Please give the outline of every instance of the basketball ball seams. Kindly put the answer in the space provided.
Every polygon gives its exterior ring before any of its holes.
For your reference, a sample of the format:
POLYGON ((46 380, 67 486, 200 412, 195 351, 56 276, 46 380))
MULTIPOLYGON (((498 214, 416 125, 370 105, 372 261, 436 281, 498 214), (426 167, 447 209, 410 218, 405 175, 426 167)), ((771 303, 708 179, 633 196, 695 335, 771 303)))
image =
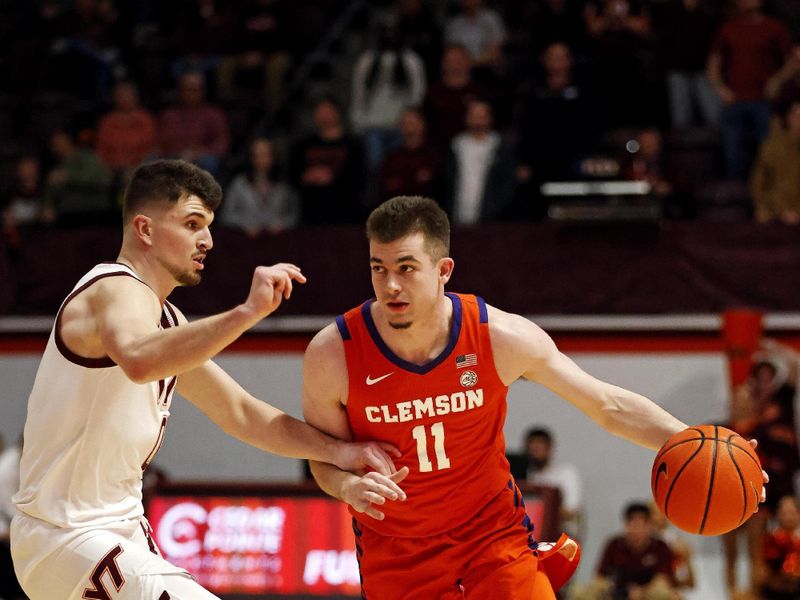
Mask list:
POLYGON ((664 502, 664 513, 669 519, 669 503, 673 490, 681 475, 690 463, 701 451, 705 443, 705 439, 704 437, 699 440, 700 444, 694 452, 684 463, 676 474, 671 483, 664 502))
MULTIPOLYGON (((712 449, 712 455, 711 470, 709 478, 707 497, 699 532, 702 536, 706 524, 713 491, 716 470, 718 449, 718 444, 715 442, 712 449)), ((718 438, 718 429, 716 425, 714 428, 714 439, 718 438)))
POLYGON ((743 500, 743 504, 741 516, 739 520, 739 525, 743 522, 746 516, 747 506, 747 489, 742 472, 734 456, 733 449, 733 445, 730 441, 734 436, 730 436, 727 446, 727 450, 731 461, 735 468, 742 488, 743 500))

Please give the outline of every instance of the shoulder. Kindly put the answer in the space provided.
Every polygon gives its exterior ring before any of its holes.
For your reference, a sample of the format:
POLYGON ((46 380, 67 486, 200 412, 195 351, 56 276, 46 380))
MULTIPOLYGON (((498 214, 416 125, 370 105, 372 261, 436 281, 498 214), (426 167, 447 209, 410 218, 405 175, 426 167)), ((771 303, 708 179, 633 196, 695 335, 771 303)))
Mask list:
POLYGON ((328 396, 332 394, 341 396, 340 391, 346 388, 347 376, 347 368, 342 337, 336 324, 331 323, 316 334, 307 347, 304 355, 303 368, 304 384, 307 390, 328 396))
POLYGON ((517 314, 506 312, 491 306, 487 305, 487 311, 491 344, 496 368, 502 380, 509 384, 539 365, 543 364, 557 352, 555 345, 550 337, 539 327, 528 319, 517 314))
POLYGON ((136 305, 140 310, 151 312, 155 315, 159 315, 161 311, 161 306, 157 297, 153 290, 140 280, 123 272, 101 277, 93 281, 86 291, 89 300, 96 309, 116 304, 123 301, 127 305, 136 305))
POLYGON ((537 325, 528 319, 518 314, 507 312, 487 304, 486 306, 490 330, 493 342, 512 345, 518 344, 524 341, 529 343, 543 342, 551 338, 537 325))
POLYGON ((336 323, 331 323, 324 328, 315 335, 307 347, 305 353, 305 362, 310 363, 312 367, 319 366, 324 366, 327 364, 344 361, 344 347, 341 333, 336 323))

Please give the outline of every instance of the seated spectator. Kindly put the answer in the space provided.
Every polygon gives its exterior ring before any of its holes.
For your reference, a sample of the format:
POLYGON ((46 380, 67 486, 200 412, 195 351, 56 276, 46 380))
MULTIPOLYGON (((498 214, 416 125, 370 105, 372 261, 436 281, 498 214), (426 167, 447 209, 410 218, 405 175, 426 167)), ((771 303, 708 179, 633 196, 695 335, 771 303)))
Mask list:
POLYGON ((662 63, 667 71, 667 87, 672 128, 685 129, 694 124, 709 126, 716 126, 719 120, 720 102, 706 75, 705 66, 715 23, 713 17, 700 0, 674 0, 667 5, 662 19, 658 22, 659 42, 662 63))
POLYGON ((341 109, 337 102, 330 98, 325 98, 317 103, 313 111, 314 133, 298 142, 292 152, 290 163, 292 183, 299 192, 301 203, 301 223, 306 224, 338 224, 359 222, 363 208, 361 198, 363 182, 363 153, 360 142, 349 134, 343 120, 341 109))
POLYGON ((751 591, 758 589, 758 567, 763 561, 761 540, 770 516, 776 513, 778 500, 783 496, 795 494, 794 479, 800 467, 794 405, 800 357, 792 348, 765 338, 755 356, 749 378, 734 390, 731 406, 730 428, 747 439, 754 438, 759 440, 757 451, 763 467, 770 475, 770 491, 765 502, 744 526, 723 536, 726 581, 732 596, 740 592, 737 571, 739 535, 745 535, 747 540, 747 558, 750 565, 751 580, 748 586, 751 591))
POLYGON ((572 178, 576 175, 576 163, 592 146, 596 133, 596 103, 591 92, 586 85, 575 77, 572 53, 567 44, 556 42, 546 47, 541 56, 542 75, 522 101, 520 109, 520 148, 521 162, 531 170, 531 177, 538 182, 572 178))
POLYGON ((488 103, 476 100, 469 103, 465 120, 466 130, 454 138, 444 166, 444 205, 454 225, 473 225, 477 223, 507 218, 513 215, 516 184, 516 161, 511 143, 493 129, 493 118, 492 109, 488 103))
POLYGON ((226 190, 220 221, 226 225, 242 229, 251 237, 255 237, 263 231, 272 234, 294 227, 299 220, 299 204, 295 192, 286 184, 274 180, 274 165, 272 145, 267 138, 256 138, 251 142, 249 152, 249 163, 246 170, 236 175, 226 190))
POLYGON ((429 140, 444 153, 447 149, 453 137, 463 129, 467 103, 476 99, 488 100, 492 97, 490 90, 472 80, 471 69, 472 62, 468 53, 462 46, 447 46, 444 51, 441 64, 441 80, 433 83, 429 86, 423 103, 423 112, 429 125, 429 140))
POLYGON ((581 528, 582 520, 581 508, 582 504, 582 481, 577 469, 573 464, 553 461, 553 452, 554 444, 552 435, 547 428, 536 427, 528 430, 525 441, 527 463, 526 476, 526 481, 533 484, 545 485, 557 488, 561 493, 561 505, 560 515, 561 525, 565 532, 576 540, 582 540, 582 532, 581 528))
POLYGON ((223 97, 235 96, 238 90, 255 98, 273 112, 277 109, 283 99, 286 75, 292 64, 292 58, 290 53, 291 41, 296 32, 287 21, 288 2, 277 2, 273 0, 245 0, 241 5, 232 40, 232 52, 223 56, 218 71, 219 94, 223 97))
POLYGON ((775 528, 765 533, 762 538, 762 551, 763 569, 761 575, 760 595, 763 600, 795 600, 800 597, 800 503, 795 496, 784 496, 778 501, 775 528))
POLYGON ((763 13, 760 0, 736 0, 737 14, 717 31, 708 60, 707 69, 709 79, 722 100, 721 127, 726 174, 729 179, 745 179, 752 165, 755 150, 769 132, 770 109, 768 92, 776 88, 778 84, 769 81, 780 71, 790 50, 790 35, 785 26, 775 19, 768 17, 763 13))
POLYGON ((420 109, 408 108, 402 114, 399 127, 402 138, 402 146, 389 153, 380 170, 378 180, 379 191, 382 201, 397 195, 416 195, 430 197, 438 197, 437 186, 441 169, 441 155, 437 149, 427 143, 426 133, 427 125, 420 109))
POLYGON ((61 227, 85 226, 95 224, 107 224, 116 220, 118 214, 111 201, 112 175, 93 150, 79 146, 73 136, 65 130, 58 130, 51 136, 51 150, 58 163, 47 175, 44 191, 44 219, 61 227))
POLYGON ((16 165, 15 172, 15 180, 7 197, 2 204, 2 222, 4 235, 8 244, 14 249, 20 246, 19 228, 40 222, 43 216, 43 208, 41 170, 40 161, 34 156, 28 155, 20 158, 16 165))
POLYGON ((444 40, 447 45, 461 45, 468 51, 477 68, 495 69, 500 66, 502 58, 502 46, 506 38, 506 28, 499 14, 493 10, 483 6, 483 0, 461 0, 461 12, 447 21, 445 25, 444 40))
POLYGON ((190 161, 214 174, 218 173, 221 161, 225 158, 230 146, 230 134, 227 116, 220 108, 206 101, 205 92, 205 84, 202 74, 195 72, 190 72, 181 76, 178 87, 179 102, 163 111, 160 118, 160 152, 163 157, 180 158, 190 161))
POLYGON ((655 535, 668 544, 675 558, 675 586, 682 591, 694 588, 696 584, 695 572, 693 562, 693 551, 690 539, 676 527, 670 523, 666 517, 658 508, 654 501, 650 500, 648 504, 653 522, 655 535))
POLYGON ((758 222, 778 221, 791 225, 800 223, 800 149, 800 96, 778 117, 778 121, 760 147, 750 181, 755 217, 758 222))
POLYGON ((652 519, 648 505, 639 503, 631 503, 624 510, 624 534, 611 539, 605 544, 594 581, 587 585, 574 587, 569 600, 679 600, 679 595, 675 588, 674 571, 674 556, 668 545, 654 534, 652 519))
POLYGON ((152 113, 141 106, 136 86, 132 82, 124 81, 117 84, 114 89, 114 108, 100 118, 96 140, 97 153, 106 166, 116 172, 121 172, 134 168, 154 152, 157 139, 156 120, 152 113))
POLYGON ((368 168, 373 171, 379 167, 387 150, 397 145, 399 136, 396 127, 404 107, 417 105, 422 101, 426 87, 425 71, 421 58, 412 50, 404 45, 397 29, 391 24, 386 23, 381 26, 376 45, 364 51, 358 59, 354 69, 352 87, 351 121, 355 131, 363 137, 368 168))

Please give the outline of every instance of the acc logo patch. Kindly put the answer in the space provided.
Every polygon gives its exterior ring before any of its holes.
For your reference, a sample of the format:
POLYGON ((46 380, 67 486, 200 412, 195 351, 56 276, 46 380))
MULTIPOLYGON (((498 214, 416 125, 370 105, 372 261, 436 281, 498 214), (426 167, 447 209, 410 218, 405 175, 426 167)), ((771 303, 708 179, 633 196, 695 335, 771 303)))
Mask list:
POLYGON ((471 387, 475 386, 478 380, 477 374, 474 371, 468 370, 463 372, 460 376, 460 382, 463 387, 471 387))

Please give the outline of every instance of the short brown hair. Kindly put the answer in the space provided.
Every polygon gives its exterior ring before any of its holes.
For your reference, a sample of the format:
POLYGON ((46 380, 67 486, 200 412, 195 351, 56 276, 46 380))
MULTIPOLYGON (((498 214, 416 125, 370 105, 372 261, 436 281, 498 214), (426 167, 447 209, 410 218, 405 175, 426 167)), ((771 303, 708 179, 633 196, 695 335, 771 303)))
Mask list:
POLYGON ((127 223, 144 205, 153 201, 175 203, 185 195, 196 195, 210 211, 216 211, 222 200, 222 190, 212 175, 194 164, 183 160, 160 160, 139 166, 135 171, 125 193, 123 204, 123 221, 127 223))
POLYGON ((432 199, 419 196, 398 196, 386 201, 373 210, 368 218, 366 230, 368 239, 382 243, 388 243, 414 233, 422 233, 428 253, 437 260, 449 255, 450 245, 450 226, 448 218, 443 209, 432 199))

